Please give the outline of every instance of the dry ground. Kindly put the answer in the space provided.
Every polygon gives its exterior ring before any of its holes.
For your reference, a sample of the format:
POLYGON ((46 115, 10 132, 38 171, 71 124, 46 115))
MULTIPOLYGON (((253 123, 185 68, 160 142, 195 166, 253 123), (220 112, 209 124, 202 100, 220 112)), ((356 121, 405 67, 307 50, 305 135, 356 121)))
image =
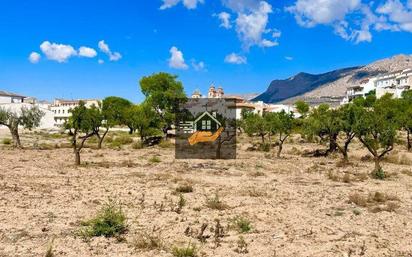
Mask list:
MULTIPOLYGON (((121 150, 105 149, 101 150, 83 149, 82 160, 88 163, 80 167, 74 167, 72 150, 67 148, 42 150, 33 150, 33 141, 53 144, 55 139, 44 138, 40 135, 25 134, 22 141, 29 148, 18 151, 2 145, 0 151, 0 256, 44 256, 52 239, 54 256, 172 256, 170 249, 174 246, 192 244, 196 245, 198 256, 226 257, 231 256, 285 257, 294 256, 381 256, 412 257, 412 170, 411 165, 412 155, 405 152, 403 146, 397 146, 398 150, 383 167, 391 176, 385 181, 374 180, 366 175, 374 165, 362 157, 367 154, 359 144, 354 145, 351 154, 352 165, 340 167, 338 158, 304 158, 299 155, 306 149, 313 149, 320 146, 313 144, 287 142, 283 158, 277 159, 270 153, 246 150, 247 143, 240 144, 237 160, 175 160, 173 149, 156 147, 147 149, 131 149, 129 145, 121 150), (82 221, 93 217, 109 198, 119 201, 127 217, 128 231, 122 240, 102 238, 96 238, 86 241, 77 235, 82 221), (161 249, 141 249, 135 245, 143 235, 158 236, 165 246, 161 249), (175 188, 187 184, 193 185, 193 192, 183 194, 186 204, 180 213, 175 212, 179 197, 175 188), (238 215, 250 221, 252 228, 251 232, 241 233, 232 227, 232 219, 238 215), (217 193, 224 205, 222 210, 211 209, 206 204, 207 199, 211 198, 217 193), (218 219, 223 228, 223 234, 217 247, 213 230, 218 219), (386 194, 388 199, 363 200, 359 199, 378 192, 386 194), (205 231, 206 242, 201 242, 196 238, 203 223, 208 225, 205 231), (241 235, 244 239, 248 253, 240 253, 239 239, 241 235), (158 155, 160 162, 149 161, 158 155)), ((0 140, 8 135, 3 133, 0 140)))

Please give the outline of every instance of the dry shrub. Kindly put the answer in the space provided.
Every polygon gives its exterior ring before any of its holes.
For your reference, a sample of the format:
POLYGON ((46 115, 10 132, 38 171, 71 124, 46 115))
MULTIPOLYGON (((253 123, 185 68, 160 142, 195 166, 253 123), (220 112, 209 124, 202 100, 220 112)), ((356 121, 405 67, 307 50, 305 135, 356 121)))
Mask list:
POLYGON ((228 208, 228 205, 221 201, 220 197, 219 197, 218 193, 215 193, 213 197, 209 198, 206 199, 206 206, 211 209, 218 210, 223 210, 228 208))
POLYGON ((193 192, 193 186, 190 184, 181 184, 183 185, 179 185, 175 190, 176 193, 189 193, 193 192))
POLYGON ((360 207, 368 208, 370 212, 374 213, 384 211, 391 212, 395 211, 400 207, 399 203, 400 199, 396 196, 387 194, 380 192, 373 193, 369 193, 367 196, 356 193, 349 195, 349 203, 353 203, 360 207))
POLYGON ((155 250, 155 249, 159 250, 164 249, 164 241, 162 238, 160 233, 153 233, 155 232, 150 233, 144 232, 145 233, 138 234, 136 238, 133 243, 133 245, 135 249, 146 250, 155 250))
POLYGON ((295 147, 293 147, 288 151, 285 153, 292 155, 300 155, 302 154, 302 150, 301 152, 298 148, 295 147))
POLYGON ((403 169, 402 171, 401 169, 401 173, 408 176, 412 176, 412 171, 407 169, 403 169))
POLYGON ((389 155, 384 159, 384 160, 389 163, 401 165, 412 165, 412 160, 405 154, 393 153, 389 155))

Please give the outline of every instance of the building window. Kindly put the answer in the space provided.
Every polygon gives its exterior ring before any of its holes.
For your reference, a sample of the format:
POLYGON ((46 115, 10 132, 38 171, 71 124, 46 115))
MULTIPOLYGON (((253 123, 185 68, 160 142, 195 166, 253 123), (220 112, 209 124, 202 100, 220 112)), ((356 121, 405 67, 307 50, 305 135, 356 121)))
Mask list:
POLYGON ((211 130, 211 120, 203 120, 202 123, 202 130, 211 130))

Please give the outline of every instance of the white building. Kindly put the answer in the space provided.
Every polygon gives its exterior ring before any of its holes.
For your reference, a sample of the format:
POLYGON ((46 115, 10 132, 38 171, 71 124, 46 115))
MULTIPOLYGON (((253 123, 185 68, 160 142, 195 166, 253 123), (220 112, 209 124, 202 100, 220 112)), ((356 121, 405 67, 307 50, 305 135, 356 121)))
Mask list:
MULTIPOLYGON (((262 101, 254 102, 246 99, 241 96, 237 95, 225 95, 223 88, 221 86, 216 90, 215 86, 212 84, 209 89, 208 94, 206 98, 217 99, 221 98, 226 100, 228 111, 230 112, 229 117, 236 117, 236 119, 241 119, 243 110, 247 110, 256 114, 262 115, 266 112, 279 112, 284 111, 288 112, 295 111, 294 107, 290 105, 280 104, 267 104, 262 101)), ((203 98, 202 93, 197 89, 192 95, 193 99, 203 98)))
POLYGON ((402 97, 402 93, 407 90, 410 90, 412 86, 412 69, 404 69, 406 70, 397 71, 389 73, 382 74, 368 79, 362 80, 359 85, 355 85, 348 88, 347 93, 345 97, 342 102, 343 105, 350 102, 354 99, 360 97, 365 97, 366 95, 374 90, 376 91, 376 97, 379 98, 388 93, 393 95, 396 99, 402 97))
POLYGON ((392 94, 396 98, 401 98, 403 92, 410 89, 412 84, 412 69, 404 69, 406 70, 398 71, 382 75, 377 77, 376 86, 376 93, 377 99, 388 93, 392 94))
POLYGON ((97 106, 99 105, 99 100, 94 99, 76 100, 55 99, 53 103, 50 107, 50 110, 53 112, 54 116, 54 126, 58 127, 62 127, 71 115, 70 110, 75 108, 79 105, 80 101, 86 102, 85 103, 85 107, 89 108, 94 105, 97 106))
POLYGON ((25 98, 27 97, 16 94, 0 90, 0 104, 20 103, 23 103, 25 98))

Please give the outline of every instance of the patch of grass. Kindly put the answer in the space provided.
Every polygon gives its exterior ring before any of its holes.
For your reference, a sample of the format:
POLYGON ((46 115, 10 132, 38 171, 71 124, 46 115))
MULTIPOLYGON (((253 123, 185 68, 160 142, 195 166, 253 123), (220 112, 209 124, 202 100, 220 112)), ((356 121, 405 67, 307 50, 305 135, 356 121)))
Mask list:
POLYGON ((186 246, 188 247, 180 247, 176 246, 172 247, 172 248, 171 252, 174 257, 196 257, 197 255, 197 250, 196 246, 190 243, 186 246))
POLYGON ((126 216, 121 208, 119 204, 112 200, 109 200, 102 208, 97 214, 95 218, 87 221, 84 221, 80 224, 84 227, 80 230, 80 234, 85 238, 88 238, 101 236, 110 237, 117 237, 125 233, 127 229, 126 220, 126 216))
POLYGON ((243 236, 239 236, 239 239, 237 241, 237 249, 236 247, 235 252, 239 253, 240 254, 247 254, 248 252, 248 248, 247 250, 248 245, 245 240, 243 236))
POLYGON ((376 179, 383 180, 386 178, 386 175, 383 169, 382 168, 378 170, 377 170, 372 173, 372 177, 376 179))
POLYGON ((133 243, 133 245, 135 249, 152 250, 159 249, 157 250, 164 249, 164 242, 160 234, 156 234, 152 233, 153 234, 146 233, 142 233, 144 234, 139 234, 138 236, 133 243))
POLYGON ((246 218, 239 216, 237 216, 231 220, 231 227, 238 231, 240 233, 247 233, 251 231, 252 229, 251 222, 246 218))
POLYGON ((10 138, 5 138, 2 140, 2 144, 7 145, 11 145, 12 141, 10 138))
POLYGON ((206 199, 206 206, 211 209, 218 210, 223 210, 227 208, 228 208, 227 204, 223 203, 219 197, 218 193, 215 193, 213 197, 209 198, 206 199))
POLYGON ((157 156, 152 156, 148 161, 151 163, 160 163, 161 161, 161 159, 157 156))
POLYGON ((112 140, 108 140, 108 137, 106 140, 107 143, 110 143, 110 147, 113 148, 121 148, 121 146, 126 145, 132 144, 133 142, 133 138, 129 135, 125 134, 121 134, 113 138, 112 140))
POLYGON ((266 152, 270 152, 271 148, 271 144, 269 143, 262 143, 264 144, 260 144, 259 149, 261 151, 266 152))
POLYGON ((159 147, 162 148, 173 148, 174 146, 175 145, 168 140, 163 140, 159 143, 159 147))
POLYGON ((140 142, 136 142, 132 144, 132 149, 138 150, 139 149, 143 149, 144 147, 143 143, 139 141, 140 142))

